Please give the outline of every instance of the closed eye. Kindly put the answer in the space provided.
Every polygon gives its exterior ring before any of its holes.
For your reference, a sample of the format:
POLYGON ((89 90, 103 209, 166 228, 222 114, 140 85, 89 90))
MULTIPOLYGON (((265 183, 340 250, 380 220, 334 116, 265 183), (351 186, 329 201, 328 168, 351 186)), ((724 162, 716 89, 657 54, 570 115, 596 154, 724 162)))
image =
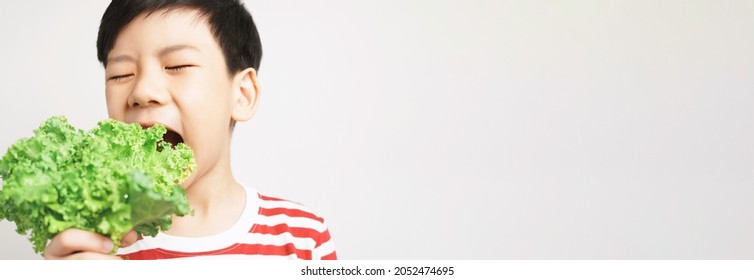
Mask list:
POLYGON ((122 80, 131 76, 133 76, 133 74, 128 74, 124 75, 119 75, 108 78, 108 80, 113 81, 118 81, 122 80))
POLYGON ((183 65, 171 66, 165 67, 166 70, 173 71, 180 71, 190 67, 196 66, 194 65, 190 65, 186 64, 188 65, 183 65))

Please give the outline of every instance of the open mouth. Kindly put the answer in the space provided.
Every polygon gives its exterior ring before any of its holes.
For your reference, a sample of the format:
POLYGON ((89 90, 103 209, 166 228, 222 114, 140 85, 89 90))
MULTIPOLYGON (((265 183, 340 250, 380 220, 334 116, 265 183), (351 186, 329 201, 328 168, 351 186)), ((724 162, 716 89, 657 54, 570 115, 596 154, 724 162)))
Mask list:
MULTIPOLYGON (((171 148, 175 148, 179 144, 184 142, 183 136, 179 133, 172 129, 166 125, 163 125, 166 130, 162 137, 162 142, 169 143, 171 148)), ((145 129, 151 127, 158 122, 149 122, 145 121, 138 123, 145 129)), ((162 145, 157 144, 157 150, 160 151, 162 150, 162 145)))
POLYGON ((166 133, 163 136, 163 141, 170 143, 172 148, 173 148, 180 143, 184 143, 183 137, 179 134, 176 132, 169 129, 168 129, 166 133))

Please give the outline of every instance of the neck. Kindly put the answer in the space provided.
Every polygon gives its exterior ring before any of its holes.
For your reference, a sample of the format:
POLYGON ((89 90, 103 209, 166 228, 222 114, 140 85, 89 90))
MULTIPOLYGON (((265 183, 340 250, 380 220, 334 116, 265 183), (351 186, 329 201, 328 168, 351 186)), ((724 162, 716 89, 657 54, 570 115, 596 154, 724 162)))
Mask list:
POLYGON ((211 168, 200 173, 195 173, 193 181, 189 178, 190 185, 185 186, 190 206, 195 213, 182 217, 173 216, 173 226, 167 233, 180 236, 205 236, 221 232, 233 225, 244 210, 246 199, 245 190, 233 177, 230 166, 229 151, 225 155, 221 156, 211 168))
POLYGON ((225 200, 229 195, 233 195, 241 186, 236 181, 231 171, 229 160, 225 159, 221 159, 217 164, 198 177, 186 189, 187 195, 191 206, 197 214, 209 212, 217 203, 225 200))

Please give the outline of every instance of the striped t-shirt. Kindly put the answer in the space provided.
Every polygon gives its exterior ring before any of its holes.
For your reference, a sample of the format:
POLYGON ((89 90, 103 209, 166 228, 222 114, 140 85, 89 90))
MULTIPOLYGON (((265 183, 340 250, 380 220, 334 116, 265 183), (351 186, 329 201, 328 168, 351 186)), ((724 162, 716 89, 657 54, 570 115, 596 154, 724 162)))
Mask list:
POLYGON ((173 236, 161 233, 154 237, 144 237, 130 246, 118 250, 117 254, 126 259, 170 259, 194 257, 213 259, 241 259, 245 258, 262 259, 337 259, 333 241, 323 219, 304 206, 294 202, 262 195, 251 188, 245 187, 247 196, 245 208, 237 222, 225 232, 205 237, 187 237, 173 236))

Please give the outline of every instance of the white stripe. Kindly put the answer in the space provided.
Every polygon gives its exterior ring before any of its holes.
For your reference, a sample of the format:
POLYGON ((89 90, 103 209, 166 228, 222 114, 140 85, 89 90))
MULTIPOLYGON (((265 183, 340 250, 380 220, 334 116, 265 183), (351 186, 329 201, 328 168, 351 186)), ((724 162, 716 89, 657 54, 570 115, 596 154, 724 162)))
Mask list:
POLYGON ((318 260, 322 258, 322 257, 330 254, 335 251, 335 247, 332 238, 330 240, 322 244, 318 247, 313 250, 312 253, 312 259, 314 260, 318 260))
POLYGON ((316 241, 312 238, 304 238, 294 237, 290 232, 286 232, 277 235, 265 234, 248 234, 251 236, 249 239, 258 242, 252 243, 244 243, 249 244, 257 244, 266 245, 283 246, 289 244, 293 244, 296 249, 301 250, 312 250, 316 245, 316 241))
POLYGON ((196 238, 172 236, 165 238, 160 234, 153 238, 147 237, 141 240, 128 247, 119 249, 117 254, 128 254, 139 251, 159 248, 167 250, 185 252, 198 252, 216 250, 229 247, 243 237, 234 236, 231 238, 196 238))
POLYGON ((294 209, 303 211, 312 214, 318 218, 322 218, 317 215, 309 208, 300 204, 288 201, 271 201, 260 199, 260 207, 268 209, 279 208, 294 209))
MULTIPOLYGON (((153 238, 147 237, 139 241, 128 247, 119 249, 117 254, 128 254, 138 251, 159 248, 173 251, 190 252, 198 252, 215 250, 225 248, 237 243, 254 244, 263 244, 271 240, 275 240, 275 235, 243 233, 239 234, 228 234, 214 238, 197 238, 170 236, 166 237, 161 234, 153 238)), ((326 226, 318 221, 302 217, 290 217, 282 214, 273 216, 257 216, 257 223, 261 225, 272 226, 283 224, 293 227, 309 228, 321 233, 327 229, 326 226)), ((294 237, 289 233, 284 233, 284 236, 279 236, 276 240, 284 240, 293 243, 298 248, 305 248, 309 250, 315 246, 310 244, 314 241, 308 238, 300 238, 294 237)), ((271 245, 279 245, 277 244, 268 244, 271 245)))
POLYGON ((275 235, 269 234, 249 233, 240 238, 235 239, 221 240, 218 239, 206 240, 208 242, 192 242, 189 240, 180 243, 172 242, 161 242, 158 240, 143 239, 128 247, 119 249, 117 254, 128 254, 140 251, 160 248, 166 250, 191 253, 209 251, 227 248, 235 244, 252 244, 282 246, 292 243, 297 250, 312 250, 316 245, 316 241, 312 238, 304 238, 296 237, 288 232, 275 235))
POLYGON ((327 229, 326 226, 318 221, 303 217, 291 217, 281 214, 280 215, 268 216, 259 216, 257 220, 257 224, 270 226, 274 226, 282 224, 286 224, 291 227, 297 227, 313 229, 319 232, 323 232, 327 229))

